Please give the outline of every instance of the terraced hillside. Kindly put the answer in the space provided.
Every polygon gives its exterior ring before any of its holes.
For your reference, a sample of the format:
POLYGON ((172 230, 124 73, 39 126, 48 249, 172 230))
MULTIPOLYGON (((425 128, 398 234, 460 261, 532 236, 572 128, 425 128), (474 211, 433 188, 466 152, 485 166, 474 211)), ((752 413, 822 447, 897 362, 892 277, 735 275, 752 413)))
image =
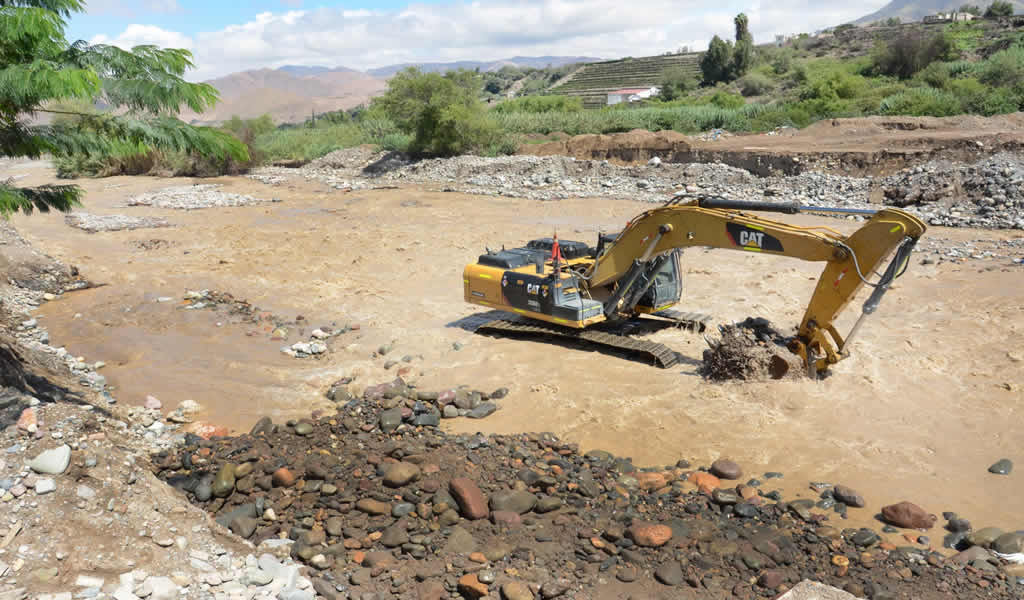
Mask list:
POLYGON ((606 104, 607 94, 618 89, 644 87, 658 85, 665 70, 674 67, 681 67, 699 77, 699 60, 702 53, 688 53, 688 54, 631 58, 586 64, 570 78, 550 90, 550 93, 581 97, 586 108, 597 108, 606 104))

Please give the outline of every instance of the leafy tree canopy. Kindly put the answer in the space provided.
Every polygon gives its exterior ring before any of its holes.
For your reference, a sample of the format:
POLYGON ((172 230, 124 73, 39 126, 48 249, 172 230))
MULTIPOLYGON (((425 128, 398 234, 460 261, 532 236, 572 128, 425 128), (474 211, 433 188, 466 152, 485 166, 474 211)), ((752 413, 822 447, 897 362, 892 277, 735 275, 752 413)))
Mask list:
POLYGON ((999 0, 995 0, 989 5, 984 14, 985 17, 1001 17, 1012 16, 1014 13, 1014 6, 1009 2, 999 0))
MULTIPOLYGON (((209 128, 189 126, 175 117, 184 106, 200 113, 217 102, 218 96, 213 86, 186 82, 182 75, 193 66, 191 54, 185 50, 138 46, 128 51, 107 44, 90 45, 80 40, 70 44, 65 37, 66 18, 85 9, 83 0, 0 0, 0 156, 37 158, 43 156, 103 155, 129 144, 148 148, 196 152, 202 155, 249 159, 244 145, 228 133, 209 128), (89 104, 100 103, 118 111, 66 111, 54 107, 83 101, 89 104), (45 124, 31 123, 40 112, 76 117, 45 124)), ((49 185, 32 188, 14 186, 12 182, 0 181, 0 213, 4 218, 17 211, 68 211, 80 203, 82 189, 71 185, 49 185)))

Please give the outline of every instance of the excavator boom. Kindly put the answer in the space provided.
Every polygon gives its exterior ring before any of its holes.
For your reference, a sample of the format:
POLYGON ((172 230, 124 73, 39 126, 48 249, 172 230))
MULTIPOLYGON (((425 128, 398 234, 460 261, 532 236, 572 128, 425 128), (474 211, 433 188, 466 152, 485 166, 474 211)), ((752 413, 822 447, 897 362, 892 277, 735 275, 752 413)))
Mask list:
MULTIPOLYGON (((859 328, 865 314, 871 314, 894 279, 903 273, 915 242, 925 233, 925 224, 905 211, 888 208, 877 211, 842 211, 867 213, 871 217, 849 237, 825 227, 801 227, 752 214, 746 211, 800 212, 802 207, 789 204, 739 202, 715 197, 702 197, 683 202, 679 196, 665 204, 636 216, 616 237, 601 237, 596 250, 578 242, 565 242, 560 248, 557 239, 535 240, 526 247, 482 255, 478 263, 467 266, 464 275, 466 300, 561 326, 582 329, 607 321, 616 321, 643 313, 657 313, 677 302, 681 294, 679 256, 683 249, 696 246, 791 257, 826 263, 790 349, 802 357, 810 372, 820 373, 843 358, 848 343, 833 326, 836 318, 865 284, 875 287, 853 332, 859 328), (890 254, 896 255, 879 281, 872 283, 868 279, 890 254)), ((827 212, 833 209, 807 208, 827 212)))

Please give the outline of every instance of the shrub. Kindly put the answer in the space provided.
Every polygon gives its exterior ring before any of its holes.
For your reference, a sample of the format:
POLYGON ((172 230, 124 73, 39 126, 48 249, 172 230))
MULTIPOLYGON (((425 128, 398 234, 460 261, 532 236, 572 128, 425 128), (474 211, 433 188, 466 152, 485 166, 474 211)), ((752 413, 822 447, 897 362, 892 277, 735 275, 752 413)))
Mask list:
POLYGON ((725 109, 737 109, 746 105, 744 98, 740 95, 728 92, 724 90, 719 90, 714 93, 701 99, 702 103, 710 104, 725 109))
POLYGON ((913 34, 905 34, 887 45, 883 44, 876 46, 872 58, 872 71, 876 74, 894 76, 903 79, 908 79, 921 70, 936 60, 944 60, 951 57, 952 49, 952 42, 946 35, 940 34, 930 37, 926 37, 913 34))
POLYGON ((1015 46, 995 53, 977 67, 979 80, 990 85, 1011 87, 1024 86, 1024 47, 1015 46))
POLYGON ((948 92, 931 88, 913 88, 905 92, 887 97, 881 103, 879 110, 881 114, 890 115, 925 116, 933 116, 940 117, 960 114, 962 107, 956 96, 948 92))
POLYGON ((561 112, 575 112, 583 110, 582 98, 558 95, 550 96, 526 96, 503 102, 495 106, 492 110, 497 113, 525 112, 530 113, 561 112))
POLYGON ((949 63, 936 62, 929 65, 916 76, 922 81, 932 87, 941 89, 946 87, 951 78, 949 63))
POLYGON ((660 98, 665 101, 671 101, 681 97, 694 90, 699 86, 699 81, 685 69, 681 67, 671 67, 663 72, 660 84, 661 89, 660 98))
POLYGON ((781 75, 787 72, 792 68, 793 58, 793 51, 787 47, 777 52, 770 62, 772 69, 776 74, 781 75))
POLYGON ((774 83, 766 76, 755 73, 750 73, 743 77, 740 81, 741 92, 743 96, 749 97, 752 96, 761 96, 771 92, 774 88, 774 83))

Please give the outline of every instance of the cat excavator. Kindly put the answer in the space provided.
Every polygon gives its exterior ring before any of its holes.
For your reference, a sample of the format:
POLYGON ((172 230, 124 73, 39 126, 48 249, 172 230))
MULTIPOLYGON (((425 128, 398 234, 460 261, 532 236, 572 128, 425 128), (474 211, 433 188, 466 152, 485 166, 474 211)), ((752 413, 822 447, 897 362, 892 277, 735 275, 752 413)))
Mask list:
POLYGON ((680 194, 658 207, 641 213, 616 234, 599 234, 595 248, 577 241, 558 241, 557 236, 532 240, 525 247, 487 251, 463 270, 465 301, 499 311, 502 316, 479 324, 475 331, 482 334, 572 339, 645 358, 664 368, 675 366, 682 356, 665 346, 629 335, 639 321, 659 321, 703 332, 712 318, 707 315, 670 310, 681 299, 681 255, 687 247, 709 247, 824 262, 825 266, 796 334, 786 343, 789 350, 799 357, 810 376, 818 377, 849 354, 849 345, 867 316, 873 314, 892 283, 905 272, 913 248, 927 228, 923 222, 907 212, 892 208, 874 210, 804 206, 792 203, 750 202, 721 197, 680 194), (802 227, 765 218, 753 212, 857 214, 866 218, 861 227, 847 237, 828 227, 802 227), (835 327, 835 320, 863 286, 873 288, 853 328, 844 338, 835 327), (876 271, 891 254, 892 258, 880 276, 876 271))

